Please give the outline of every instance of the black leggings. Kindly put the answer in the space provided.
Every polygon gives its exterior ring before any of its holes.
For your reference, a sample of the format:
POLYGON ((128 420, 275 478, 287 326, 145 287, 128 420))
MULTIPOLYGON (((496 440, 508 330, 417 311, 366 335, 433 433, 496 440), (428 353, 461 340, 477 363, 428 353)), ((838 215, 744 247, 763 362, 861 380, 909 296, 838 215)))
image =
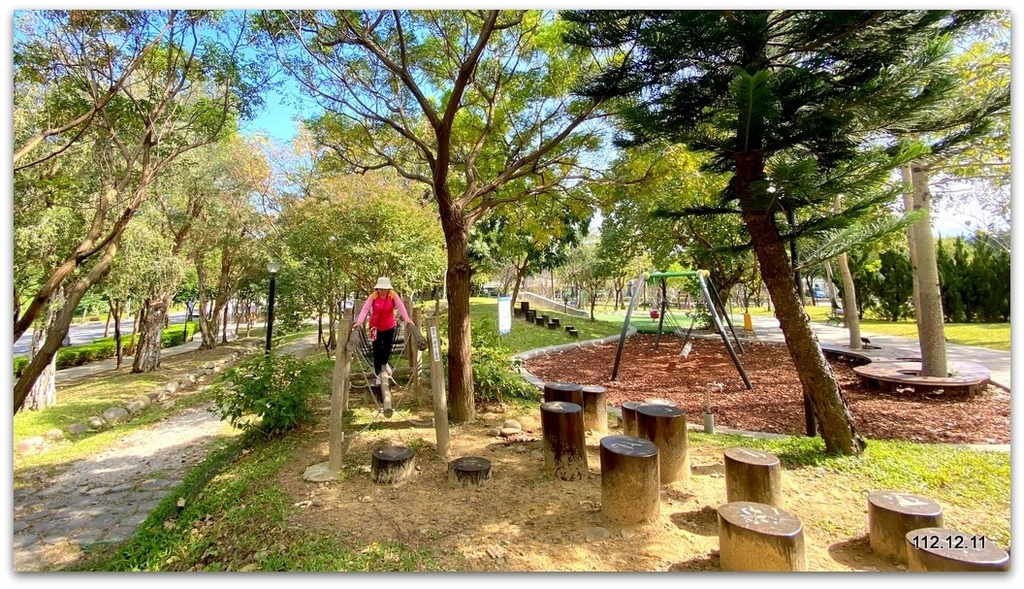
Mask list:
POLYGON ((395 336, 396 328, 392 328, 386 331, 378 331, 377 336, 372 344, 374 367, 374 371, 375 375, 380 375, 383 366, 389 362, 391 355, 395 336))

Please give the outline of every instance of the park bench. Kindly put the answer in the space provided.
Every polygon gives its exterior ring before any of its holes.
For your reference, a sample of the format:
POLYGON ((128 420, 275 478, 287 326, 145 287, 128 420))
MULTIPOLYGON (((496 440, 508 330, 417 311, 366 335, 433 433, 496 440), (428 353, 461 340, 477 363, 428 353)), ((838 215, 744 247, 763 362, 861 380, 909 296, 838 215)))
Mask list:
POLYGON ((844 316, 842 308, 833 308, 831 313, 826 320, 826 324, 832 325, 834 322, 836 326, 842 326, 844 323, 844 316))

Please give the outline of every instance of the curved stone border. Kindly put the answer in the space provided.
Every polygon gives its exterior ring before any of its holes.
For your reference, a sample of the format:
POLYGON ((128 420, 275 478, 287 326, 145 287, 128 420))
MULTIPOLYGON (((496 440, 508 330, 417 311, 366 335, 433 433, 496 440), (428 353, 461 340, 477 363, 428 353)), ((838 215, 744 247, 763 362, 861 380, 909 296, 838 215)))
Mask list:
MULTIPOLYGON (((545 382, 526 370, 524 365, 525 361, 540 356, 578 348, 589 347, 617 342, 622 334, 615 334, 598 339, 575 342, 529 350, 512 356, 512 360, 519 374, 531 384, 542 390, 545 382)), ((631 326, 626 333, 627 338, 634 336, 637 332, 636 328, 631 326)))

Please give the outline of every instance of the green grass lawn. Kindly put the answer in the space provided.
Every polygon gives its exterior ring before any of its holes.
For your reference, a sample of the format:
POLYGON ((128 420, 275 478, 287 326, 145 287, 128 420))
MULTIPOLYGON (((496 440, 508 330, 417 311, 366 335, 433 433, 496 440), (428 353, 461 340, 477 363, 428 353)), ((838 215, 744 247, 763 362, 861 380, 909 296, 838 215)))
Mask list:
MULTIPOLYGON (((1011 323, 945 323, 944 328, 945 336, 950 343, 988 348, 998 350, 1009 351, 1011 340, 1011 323)), ((916 339, 918 336, 916 323, 912 320, 902 320, 898 322, 885 321, 876 319, 863 319, 859 321, 861 331, 869 334, 873 333, 883 335, 898 336, 916 339)), ((813 322, 825 323, 830 313, 830 308, 827 304, 819 306, 805 306, 805 310, 813 322)), ((752 308, 750 310, 751 315, 770 316, 774 314, 763 308, 752 308)), ((742 316, 742 310, 736 310, 735 314, 742 316)))

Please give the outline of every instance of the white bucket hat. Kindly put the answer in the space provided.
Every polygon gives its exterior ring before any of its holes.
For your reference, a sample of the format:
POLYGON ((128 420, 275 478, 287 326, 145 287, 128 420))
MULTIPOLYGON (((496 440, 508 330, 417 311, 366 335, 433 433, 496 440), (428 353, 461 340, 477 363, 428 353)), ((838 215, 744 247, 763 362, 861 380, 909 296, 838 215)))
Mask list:
POLYGON ((380 277, 373 289, 380 289, 393 290, 391 283, 389 278, 385 277, 380 277))

